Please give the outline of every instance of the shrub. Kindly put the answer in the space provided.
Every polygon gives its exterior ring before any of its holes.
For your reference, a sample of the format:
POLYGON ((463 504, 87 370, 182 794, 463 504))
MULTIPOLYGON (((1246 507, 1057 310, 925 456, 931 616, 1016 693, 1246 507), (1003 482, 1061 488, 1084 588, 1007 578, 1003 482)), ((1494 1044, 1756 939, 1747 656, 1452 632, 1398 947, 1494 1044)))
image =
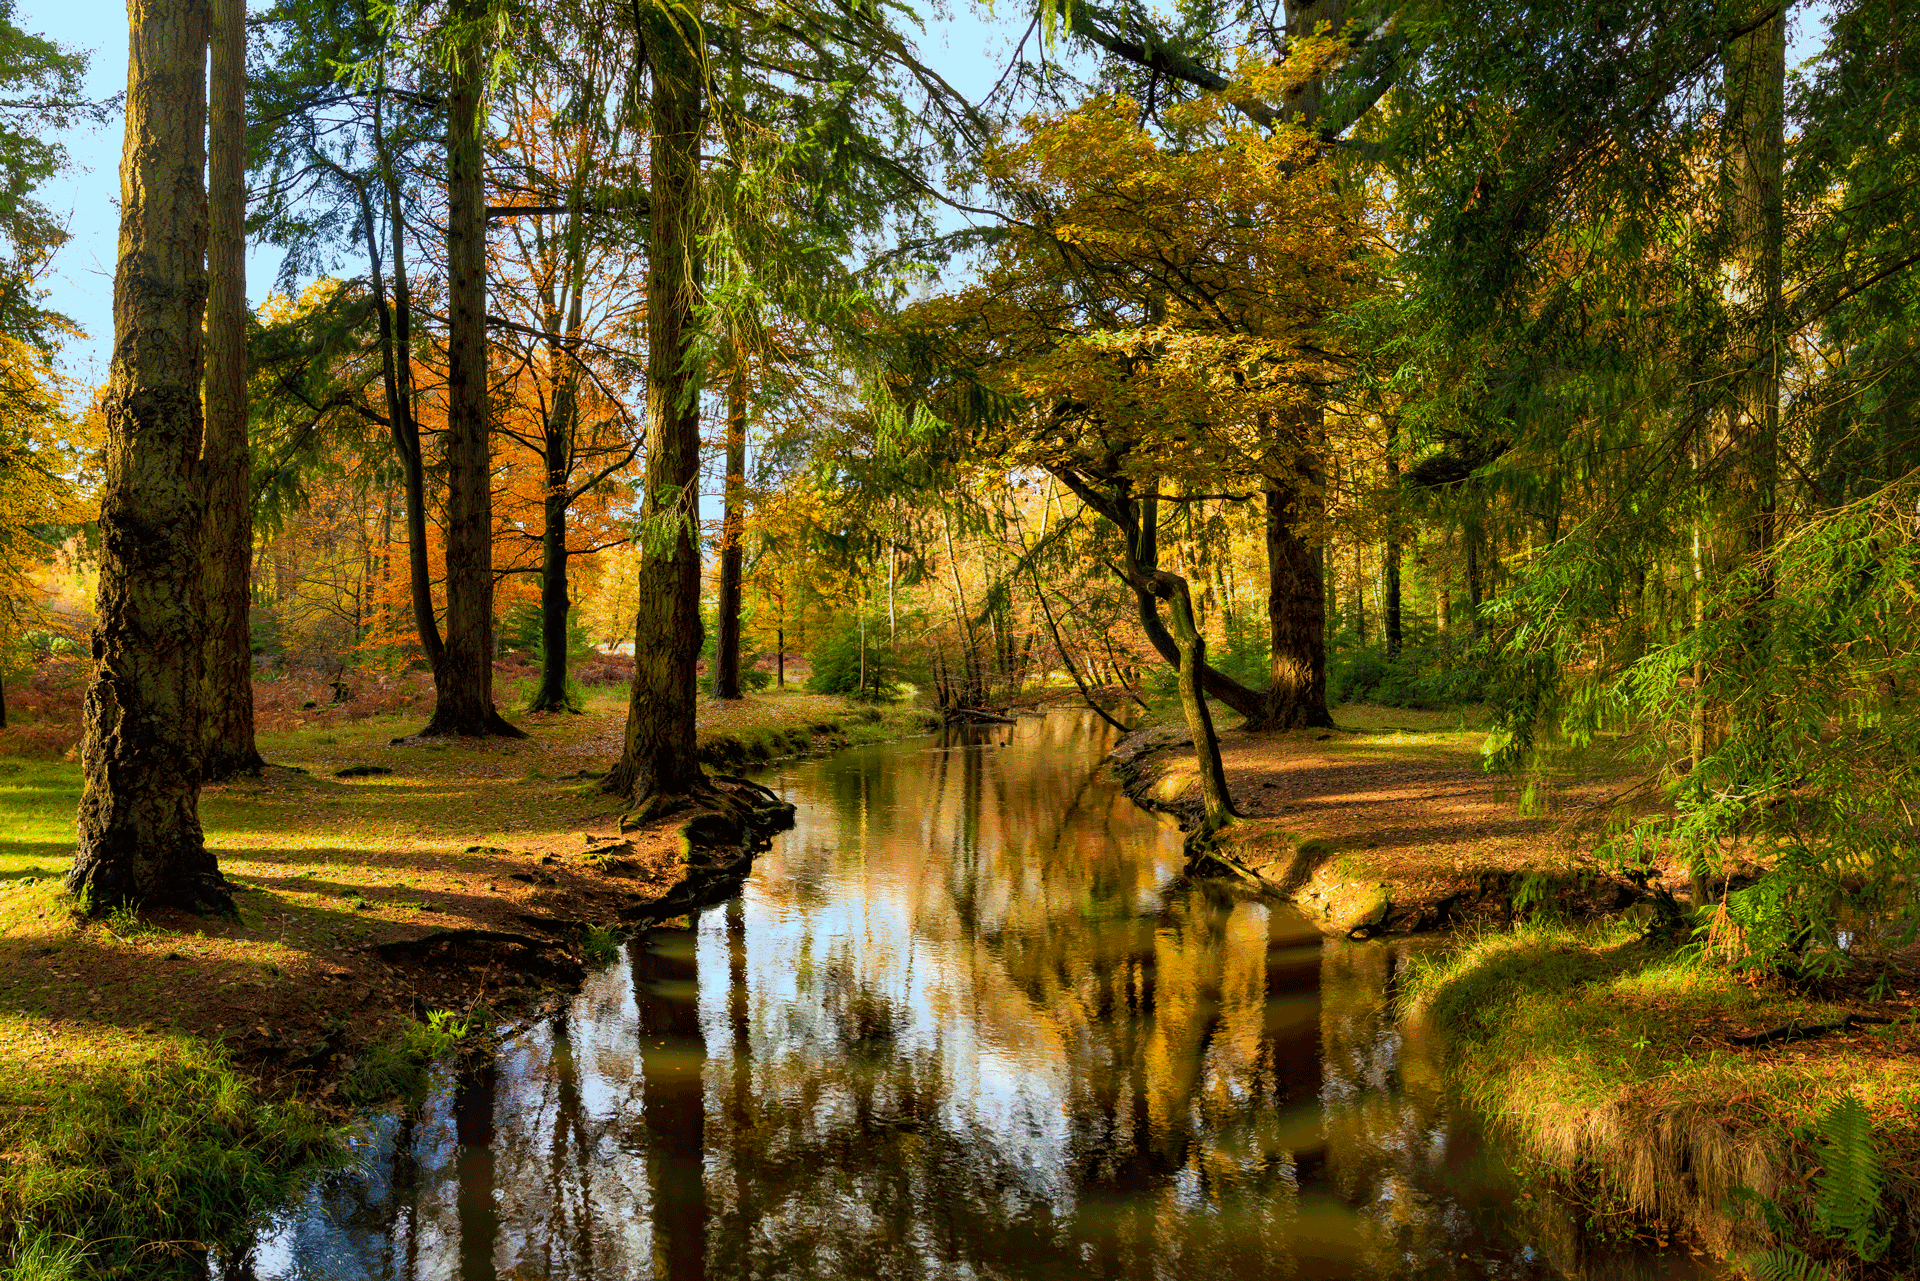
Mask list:
POLYGON ((885 629, 870 622, 864 630, 856 625, 845 625, 821 638, 808 654, 811 671, 808 681, 809 692, 847 695, 869 701, 889 701, 897 697, 906 679, 906 672, 899 657, 885 639, 885 629))

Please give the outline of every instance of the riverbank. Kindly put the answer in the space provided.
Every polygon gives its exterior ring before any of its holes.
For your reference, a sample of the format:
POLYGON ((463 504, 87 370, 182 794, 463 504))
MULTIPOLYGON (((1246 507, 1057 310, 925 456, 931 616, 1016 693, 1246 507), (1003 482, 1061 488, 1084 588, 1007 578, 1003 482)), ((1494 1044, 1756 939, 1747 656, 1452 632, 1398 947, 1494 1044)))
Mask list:
MULTIPOLYGON (((737 852, 687 843, 675 818, 623 832, 620 806, 595 785, 619 751, 625 703, 615 692, 593 698, 585 715, 521 716, 528 741, 391 741, 418 726, 414 712, 261 735, 269 767, 260 778, 206 788, 200 814, 236 896, 240 919, 226 922, 167 912, 82 921, 59 890, 72 849, 80 773, 73 763, 0 758, 0 1166, 0 1262, 25 1248, 16 1232, 52 1230, 38 1251, 92 1250, 81 1276, 140 1257, 142 1268, 219 1236, 223 1224, 263 1202, 289 1171, 327 1155, 333 1130, 360 1105, 398 1093, 470 1025, 527 1015, 560 998, 622 931, 677 912, 745 867, 737 852), (186 1198, 180 1219, 154 1207, 186 1198)), ((784 693, 702 706, 701 753, 716 769, 739 769, 773 757, 916 732, 923 720, 911 711, 876 712, 839 698, 784 693)))
MULTIPOLYGON (((1625 909, 1648 892, 1585 858, 1597 825, 1611 814, 1626 771, 1604 746, 1565 763, 1546 786, 1523 798, 1509 780, 1481 768, 1484 727, 1471 711, 1428 711, 1351 705, 1339 709, 1340 728, 1256 735, 1232 728, 1219 735, 1230 795, 1244 820, 1222 834, 1222 848, 1290 895, 1328 933, 1361 937, 1421 932, 1475 922, 1506 922, 1533 901, 1552 900, 1574 915, 1600 915, 1625 909)), ((1192 742, 1180 726, 1164 724, 1128 736, 1111 758, 1125 790, 1138 802, 1188 822, 1200 813, 1192 742)), ((1666 869, 1653 885, 1684 886, 1676 869, 1666 869)))
MULTIPOLYGON (((1645 806, 1622 759, 1603 747, 1568 758, 1530 794, 1479 768, 1482 731, 1463 715, 1344 706, 1338 730, 1255 736, 1227 730, 1220 741, 1229 789, 1246 820, 1225 833, 1224 848, 1290 896, 1328 933, 1353 938, 1452 930, 1451 942, 1412 969, 1399 994, 1401 1013, 1445 1046, 1445 1070, 1456 1091, 1511 1136, 1535 1175, 1576 1206, 1589 1236, 1665 1240, 1680 1235, 1753 1276, 1911 1276, 1920 1221, 1920 952, 1861 956, 1851 979, 1814 991, 1752 981, 1691 961, 1677 943, 1650 932, 1654 889, 1686 900, 1687 880, 1675 866, 1657 867, 1646 888, 1607 872, 1592 855, 1602 825, 1624 805, 1645 806), (1750 1044, 1779 1028, 1797 1031, 1750 1044)), ((1128 792, 1142 804, 1188 818, 1198 811, 1192 752, 1178 728, 1166 725, 1124 739, 1113 760, 1128 792)))

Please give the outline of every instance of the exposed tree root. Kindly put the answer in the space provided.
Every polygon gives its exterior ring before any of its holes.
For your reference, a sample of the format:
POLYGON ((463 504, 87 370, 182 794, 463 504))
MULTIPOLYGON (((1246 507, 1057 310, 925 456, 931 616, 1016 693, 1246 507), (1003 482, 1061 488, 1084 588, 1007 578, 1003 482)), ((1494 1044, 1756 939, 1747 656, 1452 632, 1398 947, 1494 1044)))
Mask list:
MULTIPOLYGON (((507 721, 493 708, 489 708, 483 721, 479 726, 461 723, 437 707, 427 726, 411 737, 420 739, 443 737, 499 737, 513 739, 527 739, 528 733, 507 721)), ((396 744, 406 739, 394 739, 396 744)))
POLYGON ((1831 1033, 1841 1032, 1858 1025, 1883 1025, 1895 1022, 1893 1018, 1849 1013, 1829 1023, 1805 1024, 1793 1020, 1774 1028, 1753 1034, 1728 1036, 1729 1043, 1751 1047, 1808 1039, 1831 1033))

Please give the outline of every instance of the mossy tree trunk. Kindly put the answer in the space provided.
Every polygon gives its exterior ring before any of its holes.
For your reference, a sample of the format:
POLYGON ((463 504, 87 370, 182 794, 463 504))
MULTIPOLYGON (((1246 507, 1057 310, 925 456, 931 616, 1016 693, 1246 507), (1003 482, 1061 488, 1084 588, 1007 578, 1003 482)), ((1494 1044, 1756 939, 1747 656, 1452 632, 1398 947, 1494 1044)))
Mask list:
POLYGON ((458 25, 448 106, 447 149, 449 331, 446 446, 447 484, 445 641, 442 661, 434 666, 436 707, 422 734, 525 737, 495 711, 492 686, 493 618, 491 438, 488 407, 488 349, 486 333, 486 284, 485 198, 481 131, 485 52, 480 32, 485 0, 459 0, 452 12, 458 25))
POLYGON ((720 575, 717 604, 715 666, 713 698, 729 700, 740 699, 740 648, 745 490, 745 460, 747 425, 747 389, 745 363, 739 344, 735 344, 729 381, 726 435, 726 469, 723 498, 720 575))
POLYGON ((206 502, 204 590, 208 624, 202 694, 203 779, 210 782, 258 772, 262 762, 255 745, 250 624, 252 539, 246 352, 245 245, 246 185, 245 53, 246 45, 244 0, 212 0, 209 153, 209 220, 205 428, 200 467, 206 502))
POLYGON ((121 197, 121 227, 114 296, 115 340, 104 414, 107 435, 100 521, 100 575, 82 748, 84 782, 78 817, 78 849, 65 883, 95 909, 123 902, 173 905, 197 911, 232 911, 231 894, 205 844, 197 812, 201 762, 202 512, 195 474, 202 437, 202 324, 206 300, 205 65, 210 14, 206 0, 129 0, 130 52, 121 197))
POLYGON ((633 681, 622 757, 602 784, 608 791, 641 804, 705 790, 706 780, 697 760, 695 718, 697 660, 704 636, 699 611, 699 558, 696 521, 699 456, 699 397, 703 373, 698 353, 697 300, 703 272, 700 242, 700 142, 704 126, 702 64, 697 48, 696 8, 642 10, 640 38, 651 79, 651 238, 647 303, 649 338, 646 408, 647 463, 644 487, 633 681))

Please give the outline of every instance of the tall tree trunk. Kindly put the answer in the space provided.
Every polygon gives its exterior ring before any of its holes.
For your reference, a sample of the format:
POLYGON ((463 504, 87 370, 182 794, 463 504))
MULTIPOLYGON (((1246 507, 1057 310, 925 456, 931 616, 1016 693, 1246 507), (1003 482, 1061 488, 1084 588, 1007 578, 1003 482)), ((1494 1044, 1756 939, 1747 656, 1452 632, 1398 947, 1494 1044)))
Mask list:
POLYGON ((1399 658, 1403 642, 1402 595, 1402 556, 1401 533, 1398 521, 1398 502, 1400 478, 1397 419, 1389 417, 1387 421, 1387 445, 1385 462, 1388 490, 1394 501, 1395 520, 1389 527, 1385 558, 1385 585, 1384 622, 1386 653, 1390 660, 1399 658))
POLYGON ((255 745, 250 625, 252 538, 246 354, 245 247, 245 57, 246 45, 244 0, 213 0, 211 16, 208 279, 205 426, 200 465, 206 503, 204 587, 207 626, 202 695, 203 780, 214 781, 257 772, 263 763, 255 745))
POLYGON ((1464 527, 1466 581, 1468 590, 1470 635, 1476 643, 1481 637, 1480 607, 1482 602, 1482 580, 1480 555, 1481 529, 1477 519, 1469 519, 1464 527))
POLYGON ((418 422, 414 412, 411 354, 411 299, 407 271, 402 187, 387 145, 382 116, 382 91, 377 87, 374 96, 374 139, 385 200, 391 246, 392 302, 390 314, 380 275, 380 246, 370 199, 362 206, 378 314, 391 436, 402 468, 405 517, 408 533, 409 596, 417 637, 431 669, 438 671, 444 660, 444 648, 432 598, 432 573, 427 550, 424 464, 418 422))
POLYGON ((202 434, 202 324, 206 297, 205 66, 209 19, 207 0, 129 0, 130 54, 122 176, 120 252, 115 281, 115 343, 105 404, 106 472, 102 488, 100 573, 81 755, 84 779, 78 817, 78 849, 65 883, 95 910, 122 902, 173 905, 196 911, 232 911, 230 891, 205 843, 196 810, 200 783, 200 653, 206 635, 201 604, 202 511, 194 480, 202 434))
POLYGON ((1315 478, 1316 466, 1309 454, 1297 466, 1298 485, 1291 475, 1267 482, 1264 493, 1267 564, 1269 569, 1268 616, 1271 641, 1269 683, 1256 716, 1249 716, 1249 728, 1265 731, 1332 726, 1326 687, 1326 621, 1322 549, 1299 532, 1317 523, 1322 500, 1315 478))
POLYGON ((702 276, 699 154, 704 121, 701 58, 688 42, 696 8, 645 9, 641 36, 651 75, 651 237, 648 286, 647 453, 635 644, 635 669, 622 758, 602 784, 608 791, 640 803, 701 790, 706 783, 696 755, 695 714, 697 662, 704 634, 699 612, 699 558, 697 532, 700 368, 696 306, 702 276))
MULTIPOLYGON (((1729 573, 1743 561, 1753 565, 1752 586, 1739 603, 1742 643, 1750 662, 1765 662, 1768 603, 1773 591, 1766 560, 1775 540, 1781 347, 1785 37, 1785 13, 1777 11, 1766 21, 1728 44, 1725 54, 1726 107, 1723 180, 1732 247, 1731 293, 1737 310, 1731 354, 1734 371, 1725 444, 1730 504, 1721 573, 1729 573)), ((1759 7, 1750 0, 1736 0, 1734 17, 1745 20, 1759 7)))
POLYGON ((745 489, 744 473, 747 427, 747 402, 745 360, 737 342, 732 351, 733 366, 729 377, 726 437, 726 466, 723 503, 720 576, 717 605, 717 631, 713 697, 717 699, 740 699, 740 639, 745 489))
POLYGON ((484 6, 477 0, 459 0, 452 13, 462 29, 455 55, 448 107, 447 146, 449 344, 448 349, 446 454, 448 483, 445 559, 446 626, 443 659, 434 669, 436 707, 422 735, 526 736, 497 715, 492 696, 493 616, 491 457, 488 403, 488 346, 485 328, 486 284, 485 199, 481 136, 481 103, 485 72, 480 20, 484 6))
POLYGON ((541 589, 542 611, 542 663, 539 689, 527 710, 583 712, 568 690, 568 626, 571 604, 567 578, 569 558, 567 539, 575 439, 579 422, 579 373, 572 348, 582 326, 584 272, 582 216, 577 209, 570 215, 566 254, 565 317, 552 299, 544 320, 553 388, 542 440, 544 481, 541 589))

